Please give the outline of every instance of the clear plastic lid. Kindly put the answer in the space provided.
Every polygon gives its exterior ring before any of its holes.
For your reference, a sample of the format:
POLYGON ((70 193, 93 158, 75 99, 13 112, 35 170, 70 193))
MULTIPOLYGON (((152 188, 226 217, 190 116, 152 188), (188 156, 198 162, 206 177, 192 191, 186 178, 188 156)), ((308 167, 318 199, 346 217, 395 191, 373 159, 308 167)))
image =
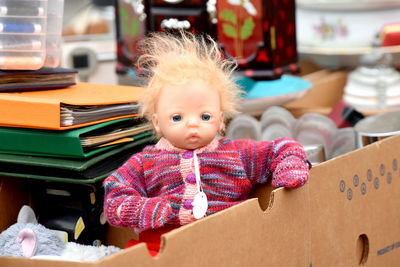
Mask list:
POLYGON ((35 70, 44 67, 57 67, 60 65, 61 51, 61 37, 64 0, 0 0, 0 69, 5 70, 35 70))
POLYGON ((9 70, 33 70, 41 68, 43 66, 46 53, 46 37, 47 15, 47 0, 34 1, 12 0, 0 0, 0 69, 9 70))

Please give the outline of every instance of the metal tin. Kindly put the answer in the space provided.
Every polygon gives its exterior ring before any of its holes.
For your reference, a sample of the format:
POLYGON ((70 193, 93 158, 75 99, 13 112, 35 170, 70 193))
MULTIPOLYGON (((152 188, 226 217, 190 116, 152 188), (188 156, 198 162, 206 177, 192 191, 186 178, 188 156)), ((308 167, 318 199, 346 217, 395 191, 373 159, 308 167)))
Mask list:
POLYGON ((310 161, 313 166, 322 162, 326 160, 325 151, 324 146, 320 144, 316 145, 308 145, 304 146, 304 149, 307 155, 307 159, 310 161))
POLYGON ((400 133, 400 111, 393 112, 385 113, 364 118, 357 123, 354 128, 355 128, 357 135, 357 145, 359 148, 383 139, 400 133))

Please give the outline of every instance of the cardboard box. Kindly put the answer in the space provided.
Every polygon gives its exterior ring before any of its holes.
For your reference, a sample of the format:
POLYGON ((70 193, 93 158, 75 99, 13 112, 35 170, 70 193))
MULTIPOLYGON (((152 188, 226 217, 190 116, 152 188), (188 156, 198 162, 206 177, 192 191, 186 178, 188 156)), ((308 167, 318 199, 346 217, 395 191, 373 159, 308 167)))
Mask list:
POLYGON ((342 71, 321 70, 305 75, 302 77, 312 83, 312 88, 307 92, 305 96, 296 100, 290 102, 282 106, 291 112, 297 118, 306 113, 317 113, 325 115, 328 115, 337 102, 339 102, 342 98, 345 85, 346 85, 348 72, 342 71))
MULTIPOLYGON (((82 263, 24 259, 20 258, 0 257, 0 266, 40 266, 44 267, 57 266, 93 266, 104 267, 127 266, 298 266, 398 266, 400 259, 400 210, 398 205, 400 194, 400 136, 394 136, 360 149, 317 165, 311 171, 311 179, 304 187, 294 190, 281 189, 272 190, 267 186, 257 188, 255 194, 261 197, 251 199, 231 208, 165 234, 162 238, 162 250, 157 257, 151 259, 144 244, 133 247, 99 261, 82 263)), ((0 230, 4 229, 15 222, 18 210, 23 203, 29 204, 29 190, 22 181, 3 177, 0 181, 0 230)), ((110 243, 118 244, 123 233, 110 235, 110 243)))

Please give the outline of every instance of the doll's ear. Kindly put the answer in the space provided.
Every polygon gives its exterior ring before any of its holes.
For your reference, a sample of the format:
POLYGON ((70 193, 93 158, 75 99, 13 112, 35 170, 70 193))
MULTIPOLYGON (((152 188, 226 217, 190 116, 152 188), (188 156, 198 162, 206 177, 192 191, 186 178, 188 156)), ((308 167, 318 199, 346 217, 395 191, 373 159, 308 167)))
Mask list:
POLYGON ((36 218, 35 214, 31 207, 24 205, 20 210, 18 215, 17 222, 20 223, 30 223, 37 224, 38 222, 36 218))
POLYGON ((162 134, 161 133, 161 131, 159 125, 158 114, 156 113, 155 112, 152 116, 152 122, 155 130, 158 135, 162 134))
POLYGON ((29 258, 35 255, 37 248, 37 240, 36 235, 33 230, 28 228, 23 228, 18 234, 15 241, 18 243, 21 243, 21 251, 23 256, 29 258))

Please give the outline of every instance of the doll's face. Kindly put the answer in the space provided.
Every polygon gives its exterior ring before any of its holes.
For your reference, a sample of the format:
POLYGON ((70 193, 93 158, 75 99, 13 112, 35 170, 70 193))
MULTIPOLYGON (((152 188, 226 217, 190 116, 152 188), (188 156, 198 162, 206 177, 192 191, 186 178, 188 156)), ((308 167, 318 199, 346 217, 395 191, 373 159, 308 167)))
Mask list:
POLYGON ((180 85, 167 85, 162 88, 156 106, 156 112, 153 116, 153 123, 156 131, 170 142, 173 146, 183 149, 196 149, 204 146, 208 144, 214 139, 218 132, 222 128, 223 120, 223 114, 221 108, 219 92, 203 81, 201 80, 194 80, 180 85))

